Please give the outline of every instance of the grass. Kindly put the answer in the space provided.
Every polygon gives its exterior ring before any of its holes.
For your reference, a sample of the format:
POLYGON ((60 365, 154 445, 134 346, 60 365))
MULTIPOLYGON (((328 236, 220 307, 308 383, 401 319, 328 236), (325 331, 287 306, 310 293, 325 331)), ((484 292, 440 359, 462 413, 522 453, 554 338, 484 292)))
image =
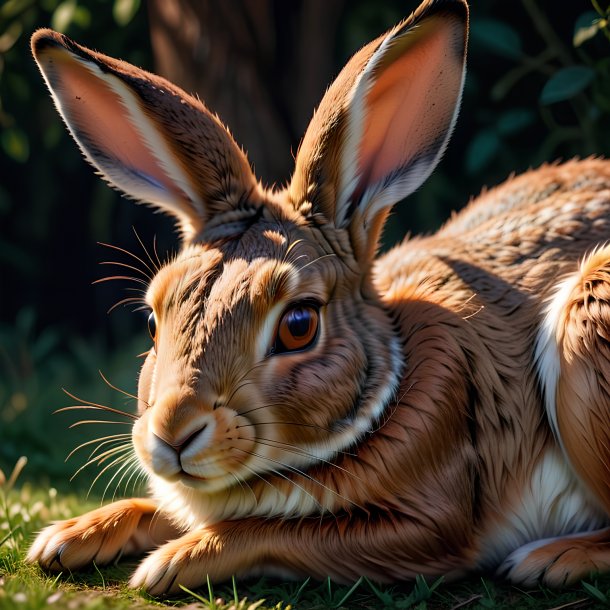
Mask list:
MULTIPOLYGON (((46 575, 35 566, 25 565, 23 558, 34 532, 52 520, 67 518, 99 505, 99 501, 83 501, 81 494, 59 493, 53 488, 44 489, 28 483, 19 484, 19 472, 5 477, 0 471, 0 610, 35 610, 46 608, 77 610, 138 610, 181 607, 190 610, 273 610, 334 608, 339 609, 461 609, 557 609, 598 608, 610 606, 610 578, 585 582, 564 591, 552 591, 541 588, 527 591, 481 578, 474 578, 460 583, 446 584, 440 579, 430 584, 421 578, 414 582, 384 588, 362 578, 351 587, 337 585, 331 582, 285 582, 263 579, 255 581, 237 581, 219 586, 209 585, 198 591, 184 590, 184 594, 160 600, 151 598, 142 592, 129 590, 125 583, 136 563, 126 562, 77 574, 46 575)), ((17 466, 17 471, 25 465, 23 459, 17 466)))
MULTIPOLYGON (((423 579, 390 587, 381 587, 362 579, 352 586, 340 586, 330 582, 281 582, 273 580, 239 581, 219 586, 215 585, 162 600, 153 599, 141 592, 129 590, 125 585, 135 564, 126 562, 77 574, 46 575, 34 566, 26 565, 23 559, 34 533, 49 522, 77 515, 100 504, 100 495, 83 500, 97 472, 85 470, 72 484, 68 483, 71 475, 85 460, 64 462, 64 458, 74 446, 86 440, 87 426, 69 433, 70 415, 51 416, 52 411, 71 403, 61 391, 61 384, 75 394, 109 404, 117 404, 117 393, 103 383, 96 370, 104 362, 104 374, 115 384, 131 392, 139 364, 131 355, 144 351, 137 341, 127 342, 124 349, 110 357, 102 342, 66 340, 60 331, 51 328, 37 333, 34 315, 26 310, 14 324, 0 325, 0 610, 35 610, 46 608, 61 610, 135 610, 177 608, 209 610, 368 609, 521 609, 555 609, 598 608, 610 606, 610 577, 588 581, 560 592, 539 588, 528 591, 477 577, 459 583, 427 582, 423 579)), ((106 484, 101 480, 93 490, 94 495, 103 492, 106 484)), ((100 436, 99 430, 91 430, 91 435, 100 436)))

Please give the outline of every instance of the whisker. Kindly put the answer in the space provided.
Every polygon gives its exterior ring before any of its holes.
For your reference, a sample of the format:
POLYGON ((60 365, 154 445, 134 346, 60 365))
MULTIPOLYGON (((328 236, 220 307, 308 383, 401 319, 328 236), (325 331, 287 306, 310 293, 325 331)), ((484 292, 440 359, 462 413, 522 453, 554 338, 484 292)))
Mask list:
POLYGON ((133 492, 131 493, 135 494, 137 487, 143 483, 147 476, 147 475, 146 471, 142 468, 140 467, 139 462, 138 462, 136 470, 137 473, 139 469, 139 472, 134 482, 133 487, 133 492), (140 479, 142 479, 142 482, 140 482, 140 479))
POLYGON ((99 454, 94 457, 94 461, 99 465, 100 465, 112 458, 112 456, 120 453, 126 453, 134 450, 130 442, 123 445, 117 445, 114 447, 107 449, 103 452, 99 454))
MULTIPOLYGON (((259 503, 256 495, 248 483, 247 480, 241 479, 236 475, 234 473, 230 472, 231 477, 235 480, 241 489, 245 491, 247 489, 252 495, 254 499, 255 504, 259 503)), ((252 474, 257 474, 253 470, 246 467, 252 474)))
MULTIPOLYGON (((69 406, 63 407, 53 412, 56 414, 63 412, 78 410, 97 410, 114 412, 115 414, 124 416, 131 417, 131 415, 125 412, 120 411, 115 409, 102 407, 91 405, 73 405, 69 406)), ((137 419, 135 416, 132 418, 137 419)), ((123 422, 126 423, 131 423, 129 422, 123 422)))
POLYGON ((161 267, 162 266, 156 251, 156 235, 154 236, 153 241, 153 247, 155 254, 157 258, 157 265, 153 260, 147 248, 146 248, 135 227, 132 227, 134 233, 141 247, 152 266, 152 269, 146 264, 147 269, 151 272, 153 276, 158 273, 161 267))
POLYGON ((149 308, 145 301, 142 297, 127 297, 118 301, 114 304, 107 310, 107 314, 109 314, 117 308, 123 306, 133 303, 141 304, 141 307, 133 311, 139 311, 137 310, 149 308))
POLYGON ((126 473, 128 473, 135 460, 137 459, 135 455, 133 455, 126 460, 124 464, 120 466, 111 478, 107 484, 102 495, 102 502, 110 486, 117 476, 122 472, 124 473, 119 480, 112 497, 112 501, 114 501, 118 488, 126 473))
POLYGON ((129 455, 121 455, 103 468, 98 474, 90 486, 87 495, 87 499, 95 484, 104 473, 117 464, 129 459, 129 455))
POLYGON ((106 411, 128 417, 134 420, 139 419, 136 415, 110 407, 109 406, 82 399, 71 393, 64 388, 61 389, 71 398, 75 401, 84 403, 84 405, 77 405, 70 407, 65 407, 54 412, 58 413, 64 411, 80 408, 86 409, 93 408, 106 411))
MULTIPOLYGON (((252 408, 246 411, 240 411, 238 415, 244 416, 254 412, 258 410, 270 408, 275 407, 279 407, 286 406, 286 401, 279 401, 277 402, 267 402, 261 405, 252 408)), ((254 383, 253 381, 249 383, 254 383)))
POLYGON ((71 481, 81 472, 90 465, 96 463, 100 464, 106 459, 118 453, 127 453, 127 451, 131 449, 131 446, 125 445, 121 447, 116 447, 107 450, 101 454, 93 458, 88 460, 85 464, 78 468, 76 472, 72 476, 69 481, 71 481))
MULTIPOLYGON (((281 472, 272 468, 271 467, 270 471, 277 476, 285 480, 302 491, 306 495, 312 499, 319 509, 323 509, 321 503, 316 499, 314 495, 309 492, 302 486, 297 483, 292 479, 288 477, 281 472)), ((238 449, 241 451, 254 457, 272 462, 277 463, 285 467, 285 465, 270 458, 260 455, 255 452, 248 451, 243 449, 238 449)), ((333 515, 332 511, 328 511, 332 513, 333 515)))
POLYGON ((110 244, 103 242, 97 242, 102 246, 109 248, 127 255, 131 257, 143 265, 144 268, 148 270, 149 274, 147 278, 152 279, 156 273, 156 271, 150 268, 150 267, 145 261, 135 254, 130 251, 112 244, 110 244))
POLYGON ((112 384, 105 376, 101 370, 98 370, 100 376, 107 386, 125 396, 132 399, 137 400, 135 401, 142 400, 146 407, 150 407, 149 403, 139 398, 138 396, 130 393, 112 384))
POLYGON ((131 426, 134 425, 130 422, 109 420, 81 420, 74 423, 69 426, 69 430, 70 429, 77 427, 81 425, 94 424, 102 424, 123 425, 127 425, 131 426))
POLYGON ((110 435, 87 441, 79 445, 71 451, 68 455, 65 460, 66 462, 80 449, 97 442, 110 440, 130 438, 132 434, 126 433, 116 434, 110 435))
POLYGON ((311 265, 325 258, 336 257, 336 254, 332 253, 322 255, 318 257, 307 263, 302 267, 299 269, 301 270, 305 269, 311 265))
POLYGON ((107 260, 109 261, 100 261, 99 264, 105 266, 116 266, 134 271, 144 276, 148 280, 150 281, 150 275, 141 269, 132 265, 118 261, 113 261, 107 260))
MULTIPOLYGON (((130 475, 125 484, 124 490, 126 495, 130 483, 134 476, 141 474, 140 469, 138 457, 134 455, 135 459, 134 459, 132 471, 130 475)), ((133 487, 132 495, 135 495, 136 488, 135 483, 137 483, 137 476, 133 487)))
POLYGON ((246 379, 249 375, 257 369, 262 367, 267 363, 263 362, 258 362, 260 363, 256 363, 245 372, 240 377, 237 381, 235 386, 233 390, 226 401, 227 407, 231 402, 238 391, 239 391, 251 383, 255 383, 252 380, 246 379))
POLYGON ((358 475, 335 463, 315 455, 302 448, 280 441, 276 441, 272 439, 266 439, 261 437, 255 436, 254 439, 259 444, 279 449, 297 455, 309 458, 318 462, 320 462, 344 472, 362 482, 362 480, 358 475))
POLYGON ((138 284, 148 287, 149 283, 143 279, 131 276, 123 275, 115 275, 113 276, 109 276, 97 279, 92 282, 93 285, 95 285, 111 281, 125 280, 126 281, 132 281, 138 284))
MULTIPOLYGON (((96 446, 90 454, 87 459, 91 460, 95 457, 96 460, 98 460, 104 455, 98 452, 106 445, 110 445, 103 451, 108 451, 111 449, 116 448, 120 446, 125 446, 130 444, 130 434, 128 439, 124 439, 112 441, 106 441, 96 446)), ((104 461, 102 458, 100 462, 104 461)))
POLYGON ((156 267, 157 271, 160 270, 163 265, 160 259, 157 249, 157 238, 156 233, 153 237, 153 252, 155 256, 156 260, 156 267))
POLYGON ((235 427, 238 428, 254 427, 264 425, 287 425, 298 426, 306 428, 311 428, 323 431, 331 434, 334 432, 332 430, 315 424, 311 424, 299 422, 279 421, 265 421, 261 422, 239 425, 235 427))
MULTIPOLYGON (((353 501, 343 496, 333 489, 327 486, 317 479, 295 467, 277 460, 252 452, 236 447, 236 449, 249 454, 255 457, 277 464, 295 474, 304 478, 328 491, 342 500, 366 512, 364 508, 353 501)), ((305 493, 308 495, 322 508, 320 502, 315 497, 302 487, 297 484, 293 479, 283 476, 281 477, 284 478, 301 489, 305 493)), ((281 474, 278 471, 277 474, 281 474)))

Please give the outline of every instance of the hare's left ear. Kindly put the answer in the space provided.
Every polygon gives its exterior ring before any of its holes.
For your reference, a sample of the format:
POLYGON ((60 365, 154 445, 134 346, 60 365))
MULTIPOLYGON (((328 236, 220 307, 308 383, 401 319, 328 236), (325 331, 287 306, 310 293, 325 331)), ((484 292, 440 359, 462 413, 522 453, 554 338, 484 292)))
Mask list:
POLYGON ((233 221, 252 214, 251 196, 258 186, 245 155, 219 120, 199 101, 164 79, 126 63, 80 46, 63 35, 44 28, 32 36, 32 48, 35 58, 54 99, 57 108, 85 157, 109 183, 133 199, 157 206, 177 219, 185 240, 194 239, 212 218, 228 213, 233 221))
POLYGON ((355 255, 362 264, 372 259, 383 223, 391 206, 417 189, 435 168, 446 146, 456 120, 464 80, 468 17, 468 9, 465 0, 426 0, 411 16, 388 33, 367 45, 350 60, 325 95, 306 133, 297 156, 295 172, 290 187, 291 200, 297 209, 313 214, 333 227, 349 229, 355 255))

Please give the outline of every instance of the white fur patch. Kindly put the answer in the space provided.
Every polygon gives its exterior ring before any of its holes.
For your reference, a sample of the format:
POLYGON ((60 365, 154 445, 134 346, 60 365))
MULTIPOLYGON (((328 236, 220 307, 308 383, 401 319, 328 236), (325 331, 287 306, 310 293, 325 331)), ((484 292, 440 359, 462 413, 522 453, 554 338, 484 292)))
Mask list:
POLYGON ((570 295, 575 288, 580 278, 580 270, 568 277, 558 284, 554 294, 549 301, 546 311, 537 336, 535 348, 535 363, 543 392, 545 408, 550 425, 557 440, 562 444, 558 426, 556 408, 556 394, 560 373, 560 358, 558 342, 558 332, 562 316, 567 306, 570 295))
POLYGON ((594 503, 587 492, 581 485, 558 448, 552 448, 547 451, 535 469, 530 480, 522 489, 520 497, 515 498, 513 505, 507 507, 504 521, 497 527, 487 533, 481 552, 481 559, 478 566, 482 569, 495 569, 499 565, 503 569, 507 569, 519 562, 530 552, 541 545, 543 540, 596 530, 608 525, 608 518, 594 503))

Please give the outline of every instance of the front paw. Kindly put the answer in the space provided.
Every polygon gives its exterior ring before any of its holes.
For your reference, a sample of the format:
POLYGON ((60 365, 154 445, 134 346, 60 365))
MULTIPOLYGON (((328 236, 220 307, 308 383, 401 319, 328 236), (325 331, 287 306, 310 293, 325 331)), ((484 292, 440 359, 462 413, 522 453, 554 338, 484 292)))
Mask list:
POLYGON ((195 589, 205 584, 208 578, 213 582, 227 580, 239 569, 245 550, 240 553, 233 553, 217 533, 207 530, 196 530, 169 542, 154 551, 140 564, 129 583, 132 588, 142 588, 154 596, 180 592, 182 586, 189 589, 195 589))
POLYGON ((144 512, 151 509, 144 501, 130 500, 123 500, 90 512, 76 518, 58 522, 42 530, 33 543, 26 557, 28 563, 39 563, 43 569, 51 571, 77 570, 94 563, 101 565, 110 563, 127 551, 132 551, 131 538, 139 523, 144 512))

